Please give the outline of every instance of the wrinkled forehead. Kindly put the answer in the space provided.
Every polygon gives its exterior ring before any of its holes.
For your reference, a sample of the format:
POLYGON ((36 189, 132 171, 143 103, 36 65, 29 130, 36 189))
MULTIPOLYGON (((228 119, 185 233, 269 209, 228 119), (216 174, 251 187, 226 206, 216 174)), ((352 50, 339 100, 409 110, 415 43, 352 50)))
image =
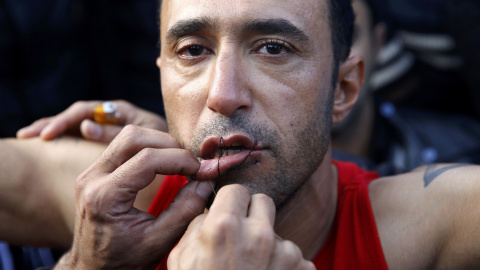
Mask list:
POLYGON ((219 28, 217 30, 226 29, 233 31, 241 31, 248 22, 275 19, 281 19, 293 25, 313 38, 318 37, 320 38, 329 37, 329 12, 327 0, 290 0, 286 1, 270 0, 164 0, 162 6, 160 20, 161 40, 163 41, 168 31, 180 22, 198 19, 210 21, 210 26, 219 28))

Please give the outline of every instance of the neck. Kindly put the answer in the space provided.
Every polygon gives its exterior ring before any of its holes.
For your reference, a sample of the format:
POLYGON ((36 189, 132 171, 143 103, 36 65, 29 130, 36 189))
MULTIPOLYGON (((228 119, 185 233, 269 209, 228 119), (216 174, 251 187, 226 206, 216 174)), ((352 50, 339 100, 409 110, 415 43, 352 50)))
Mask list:
POLYGON ((326 154, 322 163, 309 179, 297 192, 292 199, 280 209, 277 213, 275 225, 275 232, 282 238, 293 242, 301 248, 305 259, 312 260, 319 251, 325 242, 330 232, 335 216, 337 200, 337 174, 336 167, 331 164, 331 149, 326 154))

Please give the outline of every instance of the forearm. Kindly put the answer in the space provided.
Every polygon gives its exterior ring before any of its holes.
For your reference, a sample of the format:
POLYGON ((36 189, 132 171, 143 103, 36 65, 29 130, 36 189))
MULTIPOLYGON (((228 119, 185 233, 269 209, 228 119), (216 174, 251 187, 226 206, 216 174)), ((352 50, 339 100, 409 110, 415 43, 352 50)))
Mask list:
POLYGON ((38 139, 25 140, 5 139, 0 141, 0 160, 0 211, 0 240, 18 244, 31 245, 42 245, 68 247, 72 240, 74 212, 74 190, 75 180, 80 173, 93 163, 103 150, 105 146, 95 143, 67 138, 50 142, 42 141, 38 139))

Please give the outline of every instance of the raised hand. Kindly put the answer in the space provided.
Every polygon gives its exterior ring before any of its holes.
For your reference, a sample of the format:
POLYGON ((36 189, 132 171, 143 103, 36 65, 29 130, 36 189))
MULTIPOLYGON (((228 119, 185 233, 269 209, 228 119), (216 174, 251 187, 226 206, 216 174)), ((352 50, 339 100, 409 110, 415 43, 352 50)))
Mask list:
POLYGON ((71 249, 60 261, 56 269, 152 269, 167 254, 182 235, 191 221, 198 215, 203 213, 206 199, 212 191, 208 182, 191 182, 182 189, 168 209, 157 218, 132 206, 138 192, 149 184, 157 174, 170 174, 193 175, 200 169, 200 162, 188 151, 180 148, 180 144, 170 135, 155 130, 142 128, 135 126, 127 126, 112 142, 95 163, 78 177, 76 184, 75 225, 74 241, 71 249))
POLYGON ((273 228, 275 217, 275 207, 271 198, 263 194, 256 194, 251 196, 247 189, 239 185, 229 185, 220 189, 211 207, 209 212, 198 217, 191 223, 187 231, 170 255, 168 261, 168 269, 175 269, 316 269, 312 263, 304 259, 301 251, 294 243, 280 239, 275 233, 273 228))
POLYGON ((86 139, 103 142, 110 142, 122 129, 126 125, 131 124, 167 132, 167 128, 165 119, 151 112, 141 109, 126 101, 120 100, 112 101, 116 104, 119 114, 119 121, 117 125, 102 125, 92 122, 94 107, 102 103, 102 101, 80 101, 76 102, 64 111, 55 116, 39 119, 30 125, 19 130, 17 133, 17 138, 27 138, 39 136, 45 140, 53 139, 66 133, 79 135, 80 134, 86 139))

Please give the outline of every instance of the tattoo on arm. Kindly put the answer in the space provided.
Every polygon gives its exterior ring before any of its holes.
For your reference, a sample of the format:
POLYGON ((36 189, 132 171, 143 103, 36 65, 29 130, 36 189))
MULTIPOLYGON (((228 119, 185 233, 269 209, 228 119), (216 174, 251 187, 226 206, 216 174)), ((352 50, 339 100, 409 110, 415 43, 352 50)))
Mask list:
POLYGON ((431 164, 429 165, 428 165, 425 171, 424 178, 424 187, 426 187, 436 178, 442 174, 450 170, 461 167, 469 166, 472 164, 457 164, 444 167, 443 167, 439 169, 435 169, 437 166, 437 164, 431 164))

